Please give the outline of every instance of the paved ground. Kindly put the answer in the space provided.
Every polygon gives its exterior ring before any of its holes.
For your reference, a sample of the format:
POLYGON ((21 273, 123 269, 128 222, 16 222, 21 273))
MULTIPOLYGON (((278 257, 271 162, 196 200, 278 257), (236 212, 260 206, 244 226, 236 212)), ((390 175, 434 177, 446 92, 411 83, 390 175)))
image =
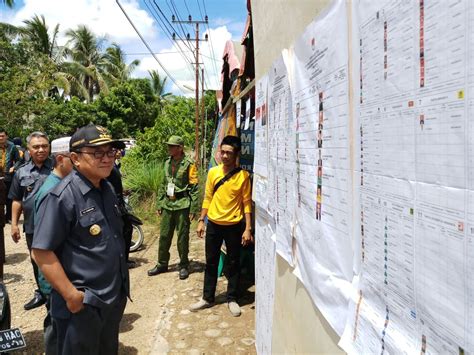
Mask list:
MULTIPOLYGON (((132 255, 131 259, 137 261, 138 267, 130 271, 133 302, 128 303, 122 322, 120 337, 120 354, 161 354, 168 353, 207 354, 215 353, 248 354, 255 354, 254 307, 254 286, 244 287, 240 302, 242 306, 242 316, 237 318, 230 315, 225 302, 226 281, 224 277, 218 282, 217 305, 212 308, 195 313, 188 312, 187 307, 200 298, 203 282, 204 242, 193 236, 190 243, 191 275, 186 281, 179 280, 175 266, 178 261, 175 244, 172 248, 171 272, 149 278, 145 272, 155 264, 157 250, 157 228, 146 226, 145 247, 132 255)), ((26 243, 23 238, 19 244, 14 244, 10 237, 10 225, 5 228, 6 235, 7 263, 5 267, 5 281, 12 303, 12 327, 19 327, 24 334, 27 345, 24 354, 40 354, 43 350, 42 323, 45 313, 44 307, 29 311, 24 311, 23 306, 31 297, 35 287, 26 247, 26 243)))

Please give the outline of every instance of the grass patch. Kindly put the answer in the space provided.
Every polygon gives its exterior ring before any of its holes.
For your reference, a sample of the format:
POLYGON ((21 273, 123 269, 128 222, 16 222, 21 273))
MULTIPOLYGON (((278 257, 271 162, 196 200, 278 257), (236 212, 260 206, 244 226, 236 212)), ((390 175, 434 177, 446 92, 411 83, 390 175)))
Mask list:
MULTIPOLYGON (((135 160, 127 160, 125 156, 122 164, 123 184, 125 189, 132 192, 129 198, 129 204, 134 208, 134 213, 147 223, 158 225, 160 219, 156 212, 156 206, 157 194, 165 179, 162 161, 150 162, 138 162, 135 160)), ((198 172, 199 178, 199 206, 201 206, 205 190, 205 185, 207 174, 207 169, 200 168, 198 172)), ((199 207, 198 217, 201 212, 199 207)))

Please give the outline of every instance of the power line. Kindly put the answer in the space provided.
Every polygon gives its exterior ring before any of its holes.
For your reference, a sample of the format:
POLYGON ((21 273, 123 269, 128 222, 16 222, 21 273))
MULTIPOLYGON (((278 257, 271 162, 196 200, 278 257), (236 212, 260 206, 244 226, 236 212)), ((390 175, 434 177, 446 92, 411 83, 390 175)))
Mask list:
POLYGON ((203 2, 204 12, 207 16, 207 13, 208 15, 206 7, 205 2, 206 1, 202 0, 203 2))
MULTIPOLYGON (((129 56, 137 55, 138 56, 148 56, 151 54, 148 52, 127 52, 129 53, 124 53, 124 55, 129 56)), ((152 54, 158 55, 177 54, 183 53, 181 52, 183 51, 168 51, 164 52, 155 52, 152 54)), ((210 56, 200 53, 200 55, 211 60, 218 62, 220 62, 221 61, 210 56)), ((192 51, 188 50, 187 50, 183 52, 185 52, 189 53, 192 51)))
POLYGON ((204 19, 203 12, 202 14, 201 7, 199 1, 200 0, 196 0, 198 5, 199 11, 202 19, 204 19))
MULTIPOLYGON (((169 0, 166 0, 167 5, 171 12, 174 12, 178 21, 176 21, 179 25, 184 35, 184 37, 187 37, 185 30, 183 26, 183 23, 188 25, 191 26, 191 24, 186 22, 187 21, 182 21, 182 17, 176 5, 174 0, 170 0, 170 2, 167 1, 169 0), (171 7, 170 5, 171 2, 171 7)), ((209 72, 210 71, 206 70, 204 75, 208 77, 209 77, 209 72)), ((190 20, 190 14, 188 14, 188 20, 190 20)), ((215 70, 215 63, 212 63, 215 70)), ((190 47, 190 43, 188 43, 188 47, 190 47)), ((202 50, 200 53, 202 57, 202 50)), ((203 62, 202 60, 203 64, 204 66, 204 60, 203 62)), ((202 17, 202 13, 201 11, 201 15, 202 17)))
POLYGON ((171 0, 172 9, 171 7, 168 1, 169 0, 166 0, 166 2, 171 13, 175 12, 174 13, 179 21, 178 23, 180 28, 181 28, 183 35, 186 39, 187 35, 187 34, 181 22, 181 17, 175 6, 174 2, 175 1, 171 0))
MULTIPOLYGON (((215 71, 216 75, 218 76, 220 72, 217 67, 216 62, 218 62, 220 63, 220 59, 219 61, 217 60, 216 59, 213 43, 211 36, 211 31, 208 23, 206 23, 208 31, 209 41, 211 49, 211 55, 213 60, 213 64, 215 71)), ((206 1, 202 0, 203 1, 203 5, 206 16, 207 16, 207 11, 206 7, 205 2, 206 1)), ((217 82, 217 87, 219 84, 219 82, 217 82)), ((198 2, 199 5, 199 0, 197 0, 198 2)))
MULTIPOLYGON (((180 51, 168 51, 164 52, 156 52, 152 54, 159 55, 174 54, 178 54, 182 52, 180 51)), ((150 55, 150 53, 148 52, 132 52, 128 53, 124 53, 124 55, 130 56, 135 55, 150 55)), ((185 52, 189 52, 191 51, 187 51, 185 52)))
MULTIPOLYGON (((190 33, 185 31, 183 26, 182 23, 184 21, 181 21, 181 15, 178 10, 173 0, 171 0, 171 4, 174 10, 171 9, 168 3, 168 0, 166 0, 166 4, 168 4, 168 8, 170 8, 170 11, 175 13, 177 18, 179 22, 178 21, 179 26, 183 32, 184 37, 186 37, 187 33, 190 33)), ((189 14, 188 12, 188 16, 191 16, 190 12, 189 14)))
POLYGON ((116 0, 117 5, 118 5, 133 28, 144 44, 157 62, 166 74, 184 95, 186 93, 185 92, 181 86, 178 83, 172 76, 165 67, 156 56, 148 44, 135 26, 134 24, 120 3, 119 0, 116 0))
MULTIPOLYGON (((158 24, 162 29, 163 30, 165 35, 167 36, 171 43, 173 43, 172 38, 171 40, 172 34, 171 30, 167 27, 166 23, 162 20, 158 12, 154 9, 152 11, 152 7, 150 3, 150 7, 145 0, 145 4, 154 18, 156 19, 158 24), (162 24, 159 23, 161 22, 162 24)), ((192 63, 189 59, 184 53, 184 52, 179 43, 177 43, 178 50, 179 50, 181 55, 185 61, 186 62, 187 61, 190 66, 186 65, 187 68, 191 76, 193 75, 192 68, 192 63)), ((166 21, 166 18, 157 4, 155 3, 162 15, 165 19, 166 21)), ((172 25, 171 28, 174 30, 172 25)))
POLYGON ((186 8, 188 12, 188 14, 191 14, 191 10, 190 12, 189 8, 187 4, 187 2, 188 1, 184 0, 184 3, 186 8))
MULTIPOLYGON (((170 2, 166 1, 167 5, 171 12, 174 13, 178 21, 173 21, 174 23, 178 23, 181 29, 184 34, 184 37, 188 37, 183 26, 183 24, 191 26, 191 22, 190 24, 189 21, 182 21, 182 17, 176 5, 174 0, 170 0, 170 2)), ((188 46, 187 47, 193 50, 190 43, 184 43, 188 46)), ((212 63, 215 69, 217 75, 217 69, 215 63, 212 63)), ((210 71, 206 70, 205 72, 205 76, 209 76, 208 72, 210 71)), ((188 20, 190 20, 190 18, 191 14, 189 13, 188 14, 188 20)), ((189 8, 188 9, 187 4, 186 2, 185 5, 189 12, 189 8)), ((202 15, 202 11, 200 11, 201 17, 202 15)), ((208 24, 206 23, 207 27, 209 28, 208 24)), ((201 51, 201 55, 202 57, 202 53, 201 51)), ((204 18, 201 19, 204 20, 204 18)))
MULTIPOLYGON (((171 28, 172 29, 174 34, 175 32, 173 25, 171 24, 166 16, 159 6, 156 2, 157 1, 153 0, 153 2, 156 7, 161 14, 161 15, 171 28)), ((192 48, 188 45, 185 42, 185 44, 188 48, 192 50, 192 48)), ((184 41, 179 35, 178 33, 177 36, 177 37, 182 40, 184 41)), ((173 42, 172 39, 171 42, 173 42)))
MULTIPOLYGON (((155 14, 156 13, 158 17, 157 19, 155 15, 153 15, 153 11, 147 6, 154 17, 159 21, 158 23, 162 29, 168 32, 168 38, 172 44, 173 42, 173 33, 175 33, 175 30, 173 26, 169 21, 166 16, 156 2, 153 0, 153 2, 156 7, 158 11, 154 10, 155 14), (163 25, 163 26, 159 23, 160 21, 163 25)), ((183 51, 180 45, 178 45, 180 51, 183 51)), ((186 56, 186 60, 191 64, 191 62, 186 56)), ((188 46, 187 47, 191 50, 193 49, 188 46)), ((179 35, 178 33, 178 37, 181 38, 179 35)))
MULTIPOLYGON (((207 19, 198 21, 194 20, 190 16, 187 21, 183 21, 179 20, 177 22, 173 16, 173 23, 179 22, 183 22, 195 25, 195 38, 192 39, 195 41, 195 86, 195 102, 196 106, 195 113, 195 159, 196 163, 199 162, 199 116, 200 118, 199 109, 199 73, 199 41, 207 41, 207 37, 203 40, 200 39, 199 24, 207 22, 207 19)), ((187 40, 191 41, 191 39, 188 35, 187 40)))

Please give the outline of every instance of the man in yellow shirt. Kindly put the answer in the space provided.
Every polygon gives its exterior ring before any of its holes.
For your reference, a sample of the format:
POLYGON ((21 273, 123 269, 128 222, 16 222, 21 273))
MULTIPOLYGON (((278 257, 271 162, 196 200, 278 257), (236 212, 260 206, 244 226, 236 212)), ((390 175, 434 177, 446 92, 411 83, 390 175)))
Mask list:
POLYGON ((222 242, 225 241, 227 254, 228 274, 227 300, 229 309, 233 316, 239 316, 241 312, 237 300, 237 296, 240 273, 240 253, 241 245, 246 245, 252 242, 251 227, 251 189, 249 173, 237 166, 238 157, 241 149, 241 142, 239 138, 234 136, 226 136, 222 141, 220 148, 222 163, 210 169, 207 177, 205 194, 197 231, 198 237, 203 238, 205 228, 204 221, 207 216, 208 221, 205 240, 206 264, 202 299, 189 307, 191 311, 195 311, 206 308, 211 307, 214 303, 217 280, 218 266, 222 242))

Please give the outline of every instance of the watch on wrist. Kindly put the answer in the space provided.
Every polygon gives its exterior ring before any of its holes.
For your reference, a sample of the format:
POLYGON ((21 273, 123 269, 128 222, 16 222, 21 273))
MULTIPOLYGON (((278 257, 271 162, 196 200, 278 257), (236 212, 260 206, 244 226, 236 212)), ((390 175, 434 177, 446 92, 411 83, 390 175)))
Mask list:
POLYGON ((204 218, 200 218, 199 217, 198 222, 204 222, 204 218))

